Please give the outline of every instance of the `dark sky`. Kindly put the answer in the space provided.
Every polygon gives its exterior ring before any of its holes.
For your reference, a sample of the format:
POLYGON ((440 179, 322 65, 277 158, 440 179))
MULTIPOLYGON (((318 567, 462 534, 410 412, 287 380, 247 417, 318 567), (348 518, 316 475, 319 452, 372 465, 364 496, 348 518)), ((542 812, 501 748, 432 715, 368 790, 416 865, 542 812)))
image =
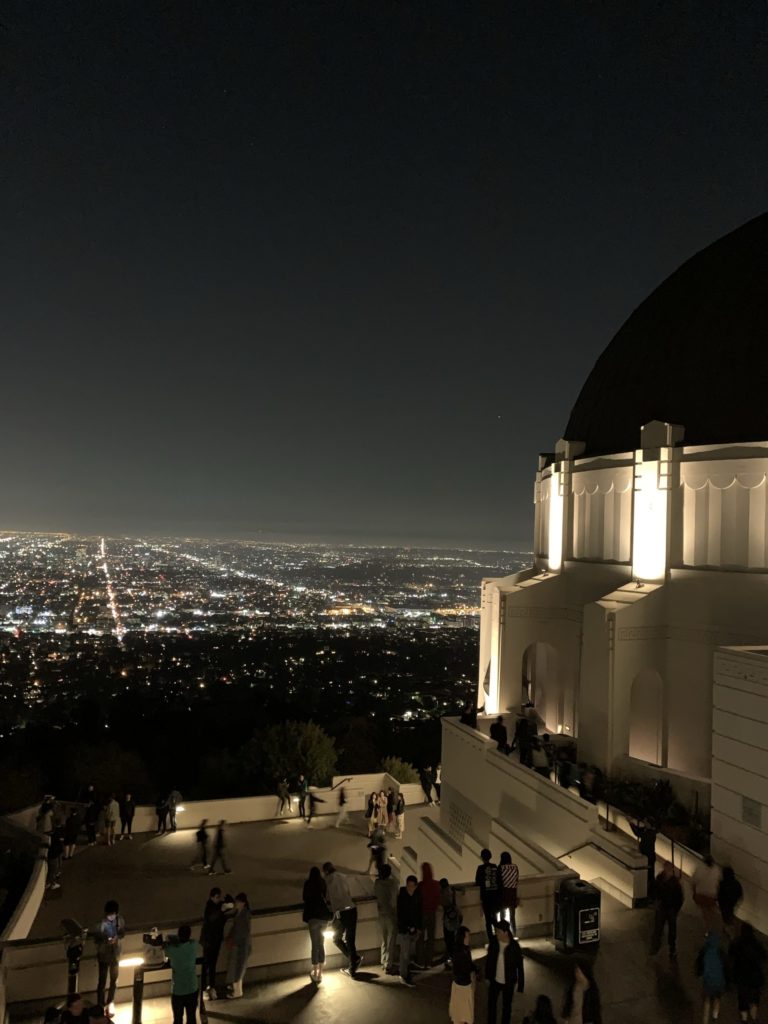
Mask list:
POLYGON ((618 326, 650 289, 695 250, 768 207, 768 9, 763 2, 493 2, 225 0, 18 0, 0 5, 0 201, 2 349, 0 527, 451 542, 509 546, 530 543, 536 452, 552 449, 587 372, 618 326))

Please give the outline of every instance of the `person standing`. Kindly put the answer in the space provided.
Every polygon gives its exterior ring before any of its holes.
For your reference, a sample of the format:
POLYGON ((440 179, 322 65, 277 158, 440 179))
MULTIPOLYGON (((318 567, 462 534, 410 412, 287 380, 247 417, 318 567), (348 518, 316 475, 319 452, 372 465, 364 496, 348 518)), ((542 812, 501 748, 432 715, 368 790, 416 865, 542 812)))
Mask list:
POLYGON ((666 925, 670 959, 674 961, 677 955, 676 950, 677 918, 683 904, 684 896, 678 873, 670 862, 666 862, 655 880, 655 920, 650 952, 652 956, 658 953, 661 947, 664 928, 666 925))
POLYGON ((210 875, 216 874, 216 866, 220 861, 224 873, 232 873, 227 863, 225 853, 226 842, 225 829, 225 821, 221 820, 218 825, 214 842, 213 854, 209 870, 210 875))
POLYGON ((204 910, 200 941, 202 949, 202 959, 201 984, 204 995, 214 1001, 217 997, 215 985, 218 959, 221 949, 226 921, 233 911, 232 904, 225 904, 220 887, 213 887, 210 891, 204 910))
POLYGON ((404 837, 405 825, 405 800, 402 791, 399 791, 395 800, 394 811, 396 823, 395 839, 401 839, 404 837))
POLYGON ((647 860, 647 898, 653 898, 653 889, 655 881, 656 846, 657 830, 646 822, 629 820, 630 827, 637 838, 639 851, 647 860))
POLYGON ((694 901, 701 910, 706 932, 712 931, 717 919, 717 900, 719 887, 722 876, 720 868, 715 862, 711 855, 706 855, 692 876, 693 897, 694 901))
POLYGON ((721 998, 726 986, 727 977, 725 959, 720 944, 720 937, 717 931, 710 931, 706 937, 705 942, 696 959, 696 975, 702 978, 703 1001, 703 1020, 706 1024, 710 1019, 717 1020, 719 1016, 721 998))
POLYGON ((413 875, 408 875, 405 886, 400 888, 397 900, 397 926, 399 950, 399 973, 401 982, 410 987, 414 985, 411 975, 410 967, 412 958, 422 926, 421 911, 421 901, 417 890, 418 884, 417 878, 413 875))
POLYGON ((390 834, 394 834, 395 830, 395 817, 394 813, 395 797, 394 791, 390 786, 387 790, 387 829, 390 834))
POLYGON ((527 766, 531 761, 531 737, 529 723, 528 719, 524 716, 519 716, 516 720, 512 746, 508 749, 510 753, 517 748, 520 763, 527 766))
POLYGON ((162 796, 156 801, 156 808, 157 824, 156 835, 163 835, 167 830, 167 822, 169 810, 167 798, 162 796))
POLYGON ((378 797, 375 792, 371 792, 369 795, 364 816, 367 821, 367 828, 369 839, 376 827, 378 797))
POLYGON ((64 826, 60 825, 55 825, 52 831, 50 838, 47 856, 47 888, 54 890, 61 888, 61 865, 65 847, 64 842, 64 826))
POLYGON ((124 798, 120 804, 119 812, 121 827, 120 840, 127 839, 132 841, 132 825, 135 814, 135 802, 131 793, 126 793, 124 798))
POLYGON ((501 853, 498 874, 499 898, 499 915, 510 923, 512 934, 516 936, 516 910, 518 903, 519 870, 512 860, 511 855, 507 850, 501 853))
POLYGON ((307 819, 307 828, 313 828, 311 822, 318 812, 317 804, 324 802, 323 798, 319 797, 314 789, 310 788, 308 792, 308 797, 309 811, 307 819))
POLYGON ((177 789, 173 789, 168 796, 167 801, 169 819, 171 831, 173 832, 177 831, 177 823, 176 818, 178 809, 183 799, 181 794, 177 789))
POLYGON ((379 926, 381 934, 381 964, 387 974, 397 973, 394 967, 397 936, 397 908, 398 886, 397 881, 392 875, 392 869, 389 864, 385 864, 380 868, 378 878, 374 881, 373 891, 377 904, 379 926))
POLYGON ((226 940, 229 957, 227 969, 228 999, 241 998, 243 994, 243 981, 251 952, 251 912, 247 895, 243 892, 239 892, 235 898, 231 929, 226 940))
POLYGON ((481 863, 476 870, 475 883, 479 886, 481 903, 484 916, 488 940, 489 944, 494 936, 494 926, 499 909, 498 866, 492 862, 492 855, 490 850, 484 848, 481 852, 481 863))
POLYGON ((725 929, 729 934, 733 931, 735 923, 735 912, 736 908, 743 898, 743 888, 738 880, 732 867, 726 865, 722 870, 722 876, 718 887, 717 900, 725 929))
POLYGON ((374 875, 379 876, 382 867, 387 863, 386 835, 384 828, 377 826, 367 845, 370 851, 367 874, 371 874, 371 868, 374 868, 374 875))
POLYGON ((326 882, 328 902, 333 916, 334 943, 340 951, 348 960, 348 967, 342 968, 342 972, 354 977, 363 959, 358 953, 355 945, 358 911, 352 899, 346 876, 336 870, 331 861, 324 863, 322 870, 326 882))
POLYGON ((338 808, 337 819, 335 824, 335 828, 339 828, 348 821, 347 799, 346 792, 344 785, 340 785, 338 791, 337 804, 338 808))
POLYGON ((425 796, 425 804, 432 806, 434 803, 432 796, 433 779, 431 766, 427 766, 422 768, 419 774, 420 780, 420 784, 425 796))
POLYGON ((386 835, 388 821, 387 804, 387 796, 386 791, 382 790, 378 794, 377 809, 377 829, 383 829, 386 835))
POLYGON ((504 721, 503 716, 498 716, 494 723, 490 726, 489 733, 490 737, 496 744, 496 749, 505 754, 509 754, 508 737, 507 730, 504 721))
POLYGON ((298 791, 298 802, 299 812, 301 819, 305 819, 306 815, 306 805, 309 787, 307 779, 303 773, 298 776, 298 783, 297 787, 298 791))
MULTIPOLYGON (((197 832, 195 837, 198 850, 199 861, 203 870, 207 870, 209 866, 208 851, 209 841, 209 837, 207 829, 207 819, 203 819, 197 832)), ((194 869, 195 863, 194 861, 190 868, 194 869)))
POLYGON ((488 1008, 488 1024, 496 1024, 498 1000, 501 996, 501 1024, 510 1024, 512 1005, 515 987, 521 994, 524 990, 524 969, 522 955, 518 943, 512 936, 509 922, 505 920, 495 922, 493 938, 489 944, 485 967, 486 979, 489 983, 488 1008))
POLYGON ((436 797, 436 802, 439 806, 441 797, 442 773, 442 767, 439 762, 435 770, 433 782, 433 786, 436 797))
POLYGON ((443 918, 443 936, 445 952, 445 963, 447 969, 451 966, 457 941, 457 933, 462 923, 462 915, 456 903, 456 894, 446 878, 442 878, 439 883, 440 887, 440 900, 443 918))
POLYGON ((591 966, 587 960, 577 962, 574 968, 573 978, 566 993, 563 1010, 563 1018, 564 1024, 602 1024, 600 993, 595 981, 591 966))
POLYGON ((745 921, 740 928, 739 934, 730 947, 730 955, 732 978, 737 990, 738 1008, 741 1021, 757 1021, 761 993, 765 983, 765 971, 766 951, 757 938, 751 925, 745 921))
POLYGON ((71 807, 67 818, 64 825, 64 860, 72 859, 74 854, 80 829, 80 819, 78 811, 76 807, 71 807))
POLYGON ((436 920, 437 912, 441 902, 441 892, 439 883, 434 879, 433 870, 430 863, 424 862, 421 867, 421 873, 422 877, 418 887, 421 910, 420 948, 418 962, 428 969, 433 966, 436 929, 436 920))
POLYGON ((290 813, 290 794, 287 779, 283 778, 277 783, 277 800, 276 817, 282 816, 286 813, 290 813))
POLYGON ((104 812, 104 830, 105 844, 109 846, 114 846, 117 822, 120 815, 120 806, 114 794, 110 794, 109 798, 105 805, 104 812))
POLYGON ((114 1001, 119 971, 119 962, 122 943, 125 933, 125 921, 120 913, 117 901, 111 899, 105 903, 103 918, 92 932, 96 944, 98 968, 97 1003, 102 1006, 110 1006, 114 1001), (106 991, 107 977, 109 980, 109 987, 106 991))
POLYGON ((198 945, 192 938, 190 926, 185 924, 179 927, 175 941, 164 942, 164 950, 171 967, 172 977, 172 990, 171 999, 173 1018, 173 1024, 182 1024, 186 1014, 186 1024, 195 1024, 196 1020, 198 988, 196 965, 198 945))
POLYGON ((316 984, 322 983, 322 974, 325 958, 324 937, 323 932, 332 916, 327 898, 327 886, 318 867, 313 865, 304 883, 302 897, 304 905, 302 919, 307 925, 310 937, 311 963, 311 980, 316 984))
POLYGON ((84 815, 84 822, 86 831, 88 846, 94 846, 96 842, 97 828, 97 823, 99 811, 99 807, 95 795, 92 795, 87 804, 84 815))
POLYGON ((463 926, 458 929, 453 960, 453 978, 449 1006, 449 1016, 452 1024, 475 1024, 475 996, 477 971, 472 958, 470 945, 471 935, 469 928, 463 926))

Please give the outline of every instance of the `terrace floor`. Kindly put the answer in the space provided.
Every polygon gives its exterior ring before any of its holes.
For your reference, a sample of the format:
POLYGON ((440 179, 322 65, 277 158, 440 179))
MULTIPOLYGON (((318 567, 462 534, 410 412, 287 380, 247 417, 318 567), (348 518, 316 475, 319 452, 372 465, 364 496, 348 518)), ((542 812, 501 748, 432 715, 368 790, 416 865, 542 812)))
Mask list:
MULTIPOLYGON (((213 880, 198 867, 189 869, 197 853, 194 827, 161 836, 142 834, 112 846, 79 847, 73 859, 63 864, 62 889, 48 892, 30 933, 30 938, 61 937, 61 918, 72 917, 86 927, 94 925, 101 917, 105 900, 118 899, 129 930, 201 918, 210 885, 225 883, 230 892, 246 891, 253 909, 294 905, 301 902, 302 885, 311 865, 330 860, 342 871, 359 876, 358 889, 352 896, 370 895, 373 887, 364 874, 368 861, 366 824, 361 812, 353 812, 347 825, 334 829, 335 816, 316 817, 310 830, 298 817, 232 825, 227 832, 228 846, 226 852, 232 873, 213 880)), ((406 842, 409 826, 415 835, 418 817, 437 814, 435 809, 416 805, 406 813, 406 842)), ((401 853, 403 841, 390 839, 389 852, 396 857, 401 853)))
MULTIPOLYGON (((355 980, 329 969, 319 990, 303 977, 246 986, 246 997, 237 1001, 218 1001, 208 1004, 210 1022, 230 1024, 328 1024, 339 1021, 401 1021, 406 1024, 446 1024, 451 975, 440 966, 416 976, 416 989, 408 990, 394 978, 384 976, 370 953, 355 980)), ((652 910, 628 910, 605 895, 603 899, 603 939, 594 970, 602 993, 604 1024, 695 1024, 701 1020, 700 982, 693 975, 693 962, 703 936, 702 920, 692 903, 680 916, 678 966, 671 965, 665 950, 652 959, 647 953, 652 910)), ((515 996, 512 1024, 519 1024, 539 993, 547 993, 559 1011, 572 960, 556 951, 547 939, 524 940, 526 979, 525 994, 515 996)), ((166 997, 145 1000, 143 1024, 170 1021, 170 999, 166 997)), ((720 1019, 725 1022, 738 1020, 734 993, 725 995, 720 1019)), ((131 1024, 131 1008, 129 1002, 118 1004, 115 1024, 131 1024)), ((481 985, 477 995, 476 1020, 485 1020, 485 991, 481 985)), ((758 1020, 768 1021, 764 1008, 758 1020)), ((21 1018, 12 1018, 12 1024, 22 1024, 21 1018)), ((483 957, 483 949, 476 950, 476 957, 483 957)))

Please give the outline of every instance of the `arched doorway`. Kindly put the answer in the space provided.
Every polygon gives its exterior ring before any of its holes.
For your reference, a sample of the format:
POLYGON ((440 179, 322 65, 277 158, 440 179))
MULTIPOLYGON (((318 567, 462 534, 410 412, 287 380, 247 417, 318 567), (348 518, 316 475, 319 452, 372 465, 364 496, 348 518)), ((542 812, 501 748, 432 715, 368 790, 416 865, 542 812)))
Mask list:
POLYGON ((631 757, 653 764, 661 765, 663 758, 663 680, 657 671, 645 668, 635 676, 631 686, 628 752, 631 757))

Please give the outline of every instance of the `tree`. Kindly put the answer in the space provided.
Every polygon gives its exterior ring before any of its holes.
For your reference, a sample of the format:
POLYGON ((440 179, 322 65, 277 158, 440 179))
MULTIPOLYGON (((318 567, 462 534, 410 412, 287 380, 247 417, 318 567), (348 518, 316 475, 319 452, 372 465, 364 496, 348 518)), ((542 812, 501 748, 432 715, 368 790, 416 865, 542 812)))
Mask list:
POLYGON ((381 770, 389 774, 393 778, 401 784, 414 783, 419 783, 419 775, 413 765, 395 756, 386 756, 381 763, 381 770))
POLYGON ((287 721, 268 728, 253 738, 249 746, 261 764, 265 778, 273 780, 285 777, 293 781, 302 773, 312 785, 323 785, 329 782, 336 768, 337 754, 333 739, 319 726, 312 722, 287 721))

